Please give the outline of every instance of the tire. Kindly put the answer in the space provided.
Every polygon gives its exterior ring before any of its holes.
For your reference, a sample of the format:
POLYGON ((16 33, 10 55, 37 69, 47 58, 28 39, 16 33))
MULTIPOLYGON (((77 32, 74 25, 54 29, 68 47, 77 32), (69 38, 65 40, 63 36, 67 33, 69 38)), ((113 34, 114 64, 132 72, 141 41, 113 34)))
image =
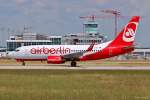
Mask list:
POLYGON ((25 62, 22 62, 22 66, 25 66, 25 62))
POLYGON ((76 67, 77 65, 78 64, 74 61, 71 62, 71 67, 76 67))

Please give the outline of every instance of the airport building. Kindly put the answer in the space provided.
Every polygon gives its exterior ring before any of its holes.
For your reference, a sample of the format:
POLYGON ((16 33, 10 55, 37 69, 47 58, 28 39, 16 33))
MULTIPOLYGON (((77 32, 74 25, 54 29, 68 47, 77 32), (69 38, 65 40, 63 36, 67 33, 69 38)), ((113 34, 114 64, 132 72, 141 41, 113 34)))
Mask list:
POLYGON ((136 59, 149 59, 150 61, 150 48, 135 48, 134 52, 131 54, 133 58, 134 57, 136 59))
POLYGON ((19 47, 23 46, 36 45, 60 45, 61 43, 62 36, 48 36, 35 33, 24 33, 21 35, 10 36, 9 40, 7 40, 7 51, 12 51, 19 47))
POLYGON ((88 45, 92 43, 93 42, 95 42, 95 44, 99 44, 105 41, 106 41, 103 35, 102 35, 98 33, 94 34, 94 36, 89 34, 86 34, 86 35, 83 33, 78 33, 74 34, 70 34, 63 36, 62 40, 62 44, 66 44, 77 45, 88 45))
POLYGON ((23 46, 34 45, 62 45, 60 44, 67 45, 71 45, 75 44, 76 45, 91 44, 93 42, 97 43, 96 44, 104 42, 104 36, 103 36, 99 34, 95 34, 94 36, 89 34, 90 35, 85 35, 84 33, 70 34, 62 36, 49 36, 41 35, 34 33, 25 33, 22 35, 10 36, 9 40, 7 40, 7 51, 12 51, 19 47, 23 46))

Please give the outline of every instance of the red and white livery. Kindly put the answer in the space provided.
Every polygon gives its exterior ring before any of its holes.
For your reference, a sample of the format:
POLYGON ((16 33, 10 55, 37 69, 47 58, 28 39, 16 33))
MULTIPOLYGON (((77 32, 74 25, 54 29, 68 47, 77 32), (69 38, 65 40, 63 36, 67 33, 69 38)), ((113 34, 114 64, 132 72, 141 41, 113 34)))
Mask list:
POLYGON ((76 66, 76 61, 84 61, 102 59, 120 55, 123 54, 128 53, 134 50, 134 41, 136 32, 140 17, 138 16, 133 16, 129 22, 118 35, 115 39, 101 44, 95 44, 94 42, 90 45, 39 45, 25 46, 18 48, 14 51, 9 53, 8 56, 17 60, 18 61, 23 62, 23 65, 25 65, 24 61, 46 61, 51 64, 60 64, 64 63, 68 61, 71 61, 71 66, 76 66))

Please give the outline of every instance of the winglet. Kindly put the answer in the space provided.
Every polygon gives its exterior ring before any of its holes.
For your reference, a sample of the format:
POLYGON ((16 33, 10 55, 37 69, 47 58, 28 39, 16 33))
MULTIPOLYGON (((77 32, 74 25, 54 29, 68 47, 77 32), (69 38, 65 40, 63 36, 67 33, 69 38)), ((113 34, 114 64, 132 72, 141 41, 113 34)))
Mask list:
POLYGON ((86 51, 86 52, 91 51, 92 51, 95 44, 95 41, 93 42, 92 43, 86 51))

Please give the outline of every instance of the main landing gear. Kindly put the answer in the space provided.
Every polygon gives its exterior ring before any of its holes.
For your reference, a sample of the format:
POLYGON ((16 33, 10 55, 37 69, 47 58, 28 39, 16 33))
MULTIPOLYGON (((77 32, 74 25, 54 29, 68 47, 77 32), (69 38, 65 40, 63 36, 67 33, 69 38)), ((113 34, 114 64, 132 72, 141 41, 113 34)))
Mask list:
POLYGON ((77 65, 76 61, 72 61, 71 63, 71 67, 77 67, 77 65))

